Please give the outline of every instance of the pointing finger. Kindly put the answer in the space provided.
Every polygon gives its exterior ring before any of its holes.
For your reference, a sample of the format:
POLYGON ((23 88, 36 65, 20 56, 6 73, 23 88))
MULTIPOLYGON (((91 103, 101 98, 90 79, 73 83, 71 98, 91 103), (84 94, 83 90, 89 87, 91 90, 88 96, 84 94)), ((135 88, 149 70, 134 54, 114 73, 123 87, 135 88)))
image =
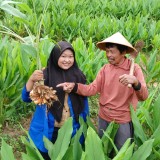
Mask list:
POLYGON ((57 87, 65 87, 66 85, 66 83, 61 83, 56 86, 57 87))

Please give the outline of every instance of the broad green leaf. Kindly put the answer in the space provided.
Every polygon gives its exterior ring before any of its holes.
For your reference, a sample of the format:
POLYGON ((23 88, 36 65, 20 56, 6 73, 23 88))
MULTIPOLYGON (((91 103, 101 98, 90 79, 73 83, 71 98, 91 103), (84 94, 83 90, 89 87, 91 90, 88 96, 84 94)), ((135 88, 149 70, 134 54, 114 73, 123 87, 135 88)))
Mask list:
POLYGON ((119 127, 119 125, 113 122, 111 122, 107 128, 105 132, 104 130, 104 136, 103 134, 102 139, 103 149, 106 154, 110 153, 112 150, 113 147, 115 151, 117 154, 118 152, 118 151, 114 143, 114 139, 116 134, 119 127))
POLYGON ((147 68, 149 72, 150 72, 155 65, 156 59, 157 50, 155 50, 153 54, 152 53, 148 62, 148 68, 147 68))
POLYGON ((21 153, 22 155, 22 160, 37 160, 35 158, 30 155, 24 154, 26 153, 21 153))
POLYGON ((159 117, 160 109, 160 104, 159 106, 160 102, 160 96, 159 94, 154 104, 153 105, 153 112, 154 122, 153 120, 154 129, 155 129, 159 126, 160 122, 160 115, 159 117))
POLYGON ((28 13, 26 14, 33 14, 32 9, 25 3, 19 3, 18 6, 22 9, 28 13))
POLYGON ((10 104, 5 104, 5 106, 9 106, 14 107, 21 99, 21 94, 20 96, 19 94, 18 92, 18 94, 19 96, 17 96, 15 97, 17 98, 11 97, 13 99, 8 103, 10 104))
POLYGON ((2 139, 1 153, 1 156, 2 160, 15 160, 13 152, 12 147, 10 146, 2 139))
MULTIPOLYGON (((20 78, 20 75, 15 72, 14 72, 14 77, 10 77, 8 78, 8 75, 7 75, 7 80, 6 80, 8 82, 8 87, 5 81, 5 84, 7 88, 6 88, 6 90, 10 90, 10 88, 13 88, 13 86, 16 86, 16 82, 18 82, 19 77, 20 78)), ((15 88, 16 89, 16 88, 15 88)), ((12 90, 12 89, 11 90, 12 90)))
MULTIPOLYGON (((68 159, 74 160, 73 155, 73 145, 69 146, 69 147, 66 152, 67 153, 63 156, 62 160, 70 160, 68 159)), ((76 160, 78 160, 77 158, 76 160)))
POLYGON ((147 158, 151 153, 153 145, 154 140, 152 139, 146 141, 137 149, 139 150, 135 151, 131 159, 132 160, 136 160, 141 159, 142 160, 146 160, 147 158))
POLYGON ((26 17, 25 14, 24 14, 17 9, 8 4, 3 4, 5 5, 1 5, 0 8, 5 11, 12 15, 22 18, 25 18, 26 17))
POLYGON ((86 155, 86 153, 84 152, 82 152, 82 156, 80 160, 87 160, 86 155))
POLYGON ((1 74, 1 78, 4 82, 5 81, 7 73, 7 62, 8 54, 6 52, 5 55, 3 59, 3 63, 0 65, 2 65, 1 74))
POLYGON ((32 157, 33 160, 39 159, 37 160, 43 160, 42 156, 36 147, 31 139, 31 138, 29 138, 29 135, 28 136, 29 140, 28 138, 27 140, 26 137, 21 137, 22 141, 25 145, 27 153, 27 156, 24 157, 32 157))
POLYGON ((20 48, 21 46, 21 50, 22 54, 26 54, 29 56, 27 57, 32 56, 34 58, 36 58, 37 54, 36 50, 32 45, 22 44, 21 44, 20 48))
POLYGON ((39 151, 36 147, 29 134, 28 131, 26 131, 20 124, 21 129, 26 133, 27 137, 21 136, 21 139, 23 143, 24 143, 26 147, 27 155, 31 156, 39 160, 43 160, 43 158, 39 151))
POLYGON ((48 151, 52 150, 54 144, 47 138, 44 136, 43 139, 45 146, 46 147, 48 151))
POLYGON ((72 152, 73 156, 73 160, 77 160, 80 159, 80 158, 82 154, 82 147, 79 141, 81 136, 83 132, 83 126, 81 126, 72 139, 71 144, 73 147, 73 154, 72 152))
POLYGON ((114 160, 123 160, 125 156, 125 152, 126 153, 128 148, 129 148, 131 141, 131 139, 127 139, 126 141, 118 153, 113 159, 114 160))
POLYGON ((100 139, 94 130, 90 127, 89 127, 87 131, 87 135, 85 143, 85 151, 87 160, 95 160, 99 159, 101 160, 105 160, 105 157, 103 151, 102 144, 100 139))
POLYGON ((54 145, 52 146, 54 147, 47 146, 45 143, 45 147, 48 149, 48 153, 50 157, 50 158, 55 160, 62 159, 62 158, 65 154, 69 146, 70 140, 71 140, 72 130, 73 130, 72 127, 72 121, 73 121, 72 117, 70 117, 59 130, 58 132, 58 136, 56 141, 54 145))
POLYGON ((152 132, 153 130, 153 124, 152 119, 148 110, 143 107, 139 108, 141 109, 143 114, 144 114, 146 121, 146 122, 149 126, 152 132))
POLYGON ((142 143, 146 141, 147 139, 147 137, 143 130, 142 126, 139 121, 139 119, 138 119, 134 110, 132 106, 130 107, 132 120, 134 128, 134 133, 136 137, 139 137, 142 142, 142 143))
POLYGON ((87 126, 88 128, 87 124, 86 124, 81 116, 79 116, 79 120, 80 126, 83 126, 83 132, 85 138, 87 134, 87 126))
POLYGON ((151 137, 151 139, 155 139, 154 140, 153 146, 155 147, 160 144, 160 133, 159 135, 160 131, 160 123, 159 125, 154 132, 151 137))
POLYGON ((130 160, 133 154, 133 152, 135 144, 133 142, 129 147, 125 153, 123 160, 130 160))
POLYGON ((2 40, 1 38, 0 51, 4 48, 5 48, 6 45, 8 41, 8 37, 6 35, 2 40))
POLYGON ((97 130, 91 120, 89 116, 87 116, 87 122, 88 126, 92 127, 92 130, 93 128, 96 133, 97 131, 97 130))

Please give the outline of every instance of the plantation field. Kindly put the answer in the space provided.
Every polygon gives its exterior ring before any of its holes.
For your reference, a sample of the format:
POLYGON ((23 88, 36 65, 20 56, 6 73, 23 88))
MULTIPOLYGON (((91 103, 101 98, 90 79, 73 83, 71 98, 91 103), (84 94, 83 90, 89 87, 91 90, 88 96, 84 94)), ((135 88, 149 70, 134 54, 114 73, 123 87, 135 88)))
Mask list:
POLYGON ((66 136, 70 138, 71 124, 70 118, 64 127, 62 127, 57 143, 53 146, 46 138, 44 141, 54 155, 52 159, 76 159, 86 160, 101 159, 110 160, 109 156, 112 149, 114 149, 116 154, 113 160, 159 160, 160 158, 160 100, 160 5, 159 0, 125 0, 121 1, 117 0, 95 0, 93 1, 87 0, 15 0, 11 1, 5 0, 0 0, 0 159, 5 160, 21 160, 35 159, 43 160, 39 153, 33 144, 29 144, 26 140, 27 132, 32 115, 36 106, 32 103, 29 104, 22 102, 21 93, 23 87, 33 71, 45 67, 51 50, 55 43, 61 40, 68 40, 73 46, 76 53, 76 58, 78 65, 85 74, 87 78, 87 83, 92 82, 100 69, 104 64, 108 63, 104 52, 100 50, 96 47, 96 43, 119 31, 134 45, 139 40, 144 40, 145 46, 134 61, 139 64, 143 71, 149 92, 149 96, 147 100, 143 102, 139 102, 136 113, 131 107, 132 119, 135 131, 134 134, 134 143, 130 144, 130 139, 125 143, 123 148, 119 151, 115 148, 114 141, 114 135, 116 131, 117 125, 112 122, 110 126, 105 132, 105 136, 100 140, 96 131, 97 123, 96 121, 98 112, 98 95, 89 98, 90 116, 87 120, 87 125, 82 120, 80 130, 72 141, 68 138, 65 142, 62 140, 64 136, 63 132, 67 130, 66 136), (77 143, 79 136, 83 132, 86 138, 87 147, 84 149, 77 143), (60 148, 59 143, 63 143, 65 147, 60 148), (93 153, 98 153, 93 157, 93 153))

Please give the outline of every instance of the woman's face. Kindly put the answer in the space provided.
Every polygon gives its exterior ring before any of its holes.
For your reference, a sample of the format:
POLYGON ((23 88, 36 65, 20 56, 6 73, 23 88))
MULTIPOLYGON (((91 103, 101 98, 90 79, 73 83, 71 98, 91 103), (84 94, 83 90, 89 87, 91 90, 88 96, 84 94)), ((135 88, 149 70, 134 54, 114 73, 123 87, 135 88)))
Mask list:
POLYGON ((61 55, 58 60, 58 66, 63 69, 66 70, 70 68, 74 63, 74 56, 72 51, 68 49, 66 49, 61 55))

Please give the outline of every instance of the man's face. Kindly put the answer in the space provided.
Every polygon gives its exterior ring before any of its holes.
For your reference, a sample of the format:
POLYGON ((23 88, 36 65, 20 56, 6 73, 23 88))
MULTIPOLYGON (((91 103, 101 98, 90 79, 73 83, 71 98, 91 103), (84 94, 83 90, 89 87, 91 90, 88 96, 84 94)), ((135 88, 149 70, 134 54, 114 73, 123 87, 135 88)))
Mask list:
POLYGON ((124 53, 120 53, 120 52, 115 45, 114 47, 108 48, 106 48, 106 55, 109 63, 114 65, 118 65, 122 64, 124 60, 125 52, 124 53))

